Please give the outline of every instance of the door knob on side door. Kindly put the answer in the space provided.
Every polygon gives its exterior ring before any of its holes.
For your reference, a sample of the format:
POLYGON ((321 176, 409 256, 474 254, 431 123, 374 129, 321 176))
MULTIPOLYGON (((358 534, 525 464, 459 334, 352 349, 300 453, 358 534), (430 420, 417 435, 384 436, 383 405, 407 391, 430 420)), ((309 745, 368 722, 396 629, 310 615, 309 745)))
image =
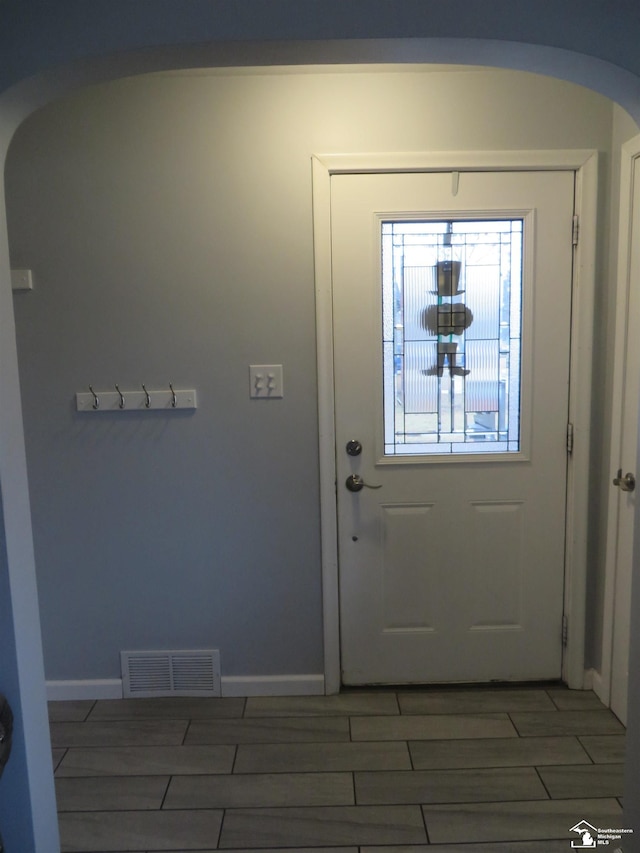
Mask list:
POLYGON ((346 478, 345 484, 347 489, 352 492, 360 492, 363 488, 378 489, 382 487, 382 485, 373 485, 367 484, 361 476, 357 474, 351 474, 346 478))
POLYGON ((635 490, 636 483, 635 476, 629 472, 623 478, 622 473, 622 469, 618 469, 617 475, 613 480, 613 484, 619 487, 622 491, 631 492, 635 490))

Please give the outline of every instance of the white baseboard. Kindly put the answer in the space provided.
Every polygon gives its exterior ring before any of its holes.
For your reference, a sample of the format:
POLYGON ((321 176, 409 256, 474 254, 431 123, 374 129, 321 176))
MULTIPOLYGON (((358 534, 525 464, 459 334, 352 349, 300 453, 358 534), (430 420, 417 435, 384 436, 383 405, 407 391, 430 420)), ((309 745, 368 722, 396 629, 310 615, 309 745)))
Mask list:
POLYGON ((280 676, 222 676, 221 681, 222 697, 280 696, 325 695, 324 675, 284 675, 280 676))
POLYGON ((123 699, 122 679, 95 679, 93 680, 46 681, 47 697, 49 701, 105 699, 123 699))
MULTIPOLYGON (((222 676, 221 681, 221 695, 228 697, 324 695, 325 690, 324 675, 304 675, 260 676, 222 676)), ((85 680, 46 681, 48 701, 96 699, 123 699, 122 679, 96 679, 85 680)))

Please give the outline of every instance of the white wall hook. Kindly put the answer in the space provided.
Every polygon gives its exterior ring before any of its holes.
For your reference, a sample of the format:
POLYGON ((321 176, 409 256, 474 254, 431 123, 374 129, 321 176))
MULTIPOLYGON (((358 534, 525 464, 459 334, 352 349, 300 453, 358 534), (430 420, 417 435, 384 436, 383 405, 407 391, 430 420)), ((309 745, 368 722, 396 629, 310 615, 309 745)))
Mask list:
POLYGON ((197 395, 195 389, 182 390, 175 389, 171 383, 167 390, 147 390, 146 386, 142 385, 143 391, 123 391, 117 384, 114 391, 101 391, 99 396, 90 384, 88 392, 76 392, 76 410, 80 412, 121 412, 163 410, 169 411, 190 409, 195 410, 197 406, 197 395))

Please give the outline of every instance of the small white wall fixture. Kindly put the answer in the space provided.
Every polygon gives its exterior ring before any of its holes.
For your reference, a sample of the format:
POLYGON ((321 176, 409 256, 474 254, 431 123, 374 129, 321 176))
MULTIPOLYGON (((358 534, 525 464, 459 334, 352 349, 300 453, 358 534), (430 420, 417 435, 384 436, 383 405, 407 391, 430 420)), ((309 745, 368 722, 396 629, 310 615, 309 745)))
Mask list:
POLYGON ((337 515, 335 452, 335 423, 331 257, 331 176, 341 174, 444 171, 448 172, 524 170, 573 170, 576 176, 576 212, 579 218, 579 238, 575 247, 573 282, 573 298, 569 420, 573 427, 573 447, 568 463, 564 610, 566 618, 566 641, 562 677, 570 688, 581 689, 590 688, 590 673, 585 672, 586 590, 591 387, 592 383, 591 359, 594 311, 598 156, 593 150, 535 151, 431 152, 406 152, 383 154, 323 154, 312 157, 319 418, 319 436, 325 680, 325 693, 338 693, 341 684, 337 533, 337 515))

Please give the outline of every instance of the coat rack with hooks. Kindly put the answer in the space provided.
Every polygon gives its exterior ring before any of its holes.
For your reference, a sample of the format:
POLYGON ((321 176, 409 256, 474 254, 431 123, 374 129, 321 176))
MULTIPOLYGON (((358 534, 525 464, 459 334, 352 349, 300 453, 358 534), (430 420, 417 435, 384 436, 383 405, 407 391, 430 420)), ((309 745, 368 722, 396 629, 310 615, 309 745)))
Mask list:
POLYGON ((168 411, 179 409, 197 409, 197 396, 195 390, 174 389, 171 382, 167 389, 155 390, 148 390, 144 382, 138 390, 121 390, 118 384, 113 385, 113 389, 97 390, 91 385, 87 386, 90 390, 76 393, 76 410, 80 412, 92 412, 137 411, 159 410, 168 411))

